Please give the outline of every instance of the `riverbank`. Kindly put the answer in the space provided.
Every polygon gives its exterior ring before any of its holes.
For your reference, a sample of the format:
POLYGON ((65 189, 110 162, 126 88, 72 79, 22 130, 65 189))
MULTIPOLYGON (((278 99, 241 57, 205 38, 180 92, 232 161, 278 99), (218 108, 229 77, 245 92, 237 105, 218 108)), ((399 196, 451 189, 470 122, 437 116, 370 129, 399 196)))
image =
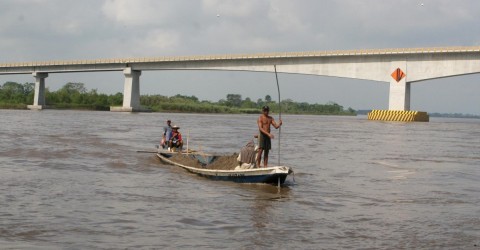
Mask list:
MULTIPOLYGON (((258 109, 244 108, 237 108, 222 106, 217 106, 213 105, 209 106, 181 105, 173 105, 169 104, 170 109, 161 106, 149 107, 143 107, 150 112, 173 113, 187 113, 210 114, 259 114, 262 112, 258 109)), ((96 111, 110 111, 110 106, 96 105, 87 105, 65 104, 56 104, 54 105, 49 105, 44 109, 61 110, 73 110, 96 111)), ((326 112, 304 112, 298 111, 294 112, 282 111, 283 114, 310 115, 324 115, 347 116, 356 116, 356 112, 334 112, 330 113, 326 112)), ((0 104, 0 109, 6 109, 27 110, 27 104, 0 104)))
MULTIPOLYGON (((164 96, 156 94, 157 95, 140 95, 140 104, 143 110, 147 110, 155 112, 196 113, 255 114, 259 113, 263 106, 268 105, 272 113, 299 114, 322 115, 356 115, 356 111, 351 108, 346 109, 337 103, 331 102, 324 104, 300 102, 296 102, 290 99, 282 100, 280 104, 272 100, 271 95, 266 95, 264 100, 260 98, 253 102, 249 97, 243 99, 240 94, 227 94, 226 99, 222 99, 216 102, 207 100, 200 100, 195 96, 187 96, 178 94, 174 96, 164 96)), ((109 95, 98 93, 96 89, 91 90, 87 90, 83 83, 73 83, 71 82, 66 84, 60 89, 56 91, 46 91, 45 96, 47 108, 54 109, 91 110, 109 111, 111 106, 122 106, 123 100, 123 93, 118 93, 109 95)), ((0 108, 11 109, 27 109, 27 105, 34 103, 34 83, 29 83, 21 84, 14 82, 7 82, 0 86, 0 108)))

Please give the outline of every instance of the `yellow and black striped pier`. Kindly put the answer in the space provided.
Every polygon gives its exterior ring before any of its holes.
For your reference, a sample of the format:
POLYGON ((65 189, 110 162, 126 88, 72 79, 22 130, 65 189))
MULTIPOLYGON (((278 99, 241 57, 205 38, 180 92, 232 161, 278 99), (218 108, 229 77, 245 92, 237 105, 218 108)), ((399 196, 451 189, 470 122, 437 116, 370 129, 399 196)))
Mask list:
POLYGON ((429 116, 427 112, 417 111, 412 111, 390 110, 372 110, 372 111, 368 113, 368 120, 387 121, 413 122, 429 122, 429 116))

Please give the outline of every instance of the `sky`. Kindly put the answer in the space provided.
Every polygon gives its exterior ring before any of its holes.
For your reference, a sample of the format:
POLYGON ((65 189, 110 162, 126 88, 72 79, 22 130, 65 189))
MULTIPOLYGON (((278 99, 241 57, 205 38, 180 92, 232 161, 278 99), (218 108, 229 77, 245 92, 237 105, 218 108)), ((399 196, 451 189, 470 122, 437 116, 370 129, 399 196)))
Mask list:
MULTIPOLYGON (((464 46, 480 46, 480 0, 399 0, 395 1, 377 0, 175 0, 168 1, 155 0, 0 0, 0 62, 20 62, 60 60, 176 56, 252 53, 397 48, 464 46)), ((275 75, 270 73, 215 71, 143 71, 140 80, 140 94, 157 94, 171 96, 178 94, 195 96, 202 100, 216 101, 226 98, 227 94, 239 94, 255 101, 269 94, 276 101, 278 97, 275 75)), ((360 109, 388 109, 389 83, 340 78, 305 75, 278 74, 281 100, 288 99, 298 102, 321 103, 335 102, 347 108, 360 109)), ((411 87, 411 109, 430 112, 475 114, 480 116, 480 74, 474 74, 414 83, 411 87)), ((123 91, 124 76, 122 72, 51 73, 46 80, 46 86, 54 92, 68 82, 83 82, 88 89, 96 89, 101 93, 112 94, 123 91)), ((32 75, 0 75, 0 85, 7 81, 34 82, 32 75)))

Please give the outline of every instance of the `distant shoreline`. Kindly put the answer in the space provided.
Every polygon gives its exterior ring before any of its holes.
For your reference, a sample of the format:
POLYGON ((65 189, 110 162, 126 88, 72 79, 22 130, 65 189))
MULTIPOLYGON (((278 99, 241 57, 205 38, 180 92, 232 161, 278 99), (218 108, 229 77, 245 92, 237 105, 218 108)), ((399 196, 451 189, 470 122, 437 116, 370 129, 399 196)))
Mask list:
MULTIPOLYGON (((141 107, 136 107, 147 112, 169 112, 192 113, 235 113, 258 114, 263 106, 269 106, 271 111, 292 114, 329 115, 356 115, 356 111, 350 108, 346 109, 342 106, 334 102, 329 102, 325 104, 312 104, 305 102, 296 102, 290 99, 283 100, 279 103, 273 101, 270 95, 266 95, 264 100, 260 98, 256 101, 252 101, 249 97, 243 99, 240 94, 227 94, 226 99, 222 99, 216 102, 201 100, 194 96, 187 96, 178 94, 174 96, 164 96, 156 94, 157 95, 140 95, 140 103, 141 107)), ((93 110, 110 111, 110 107, 121 107, 123 103, 123 94, 119 92, 113 95, 109 95, 98 93, 96 89, 88 91, 82 83, 68 82, 62 88, 56 91, 46 91, 44 103, 51 109, 93 110)), ((34 103, 34 83, 26 83, 22 84, 14 82, 7 82, 0 86, 0 108, 9 109, 27 109, 27 104, 34 103)))
MULTIPOLYGON (((243 110, 224 112, 198 112, 175 110, 150 110, 150 112, 155 113, 179 113, 202 114, 261 114, 260 110, 255 110, 241 111, 243 110)), ((110 111, 110 107, 90 105, 74 106, 68 107, 64 106, 60 107, 53 107, 51 106, 44 109, 51 110, 66 110, 89 111, 110 111)), ((437 112, 433 113, 429 113, 429 117, 446 118, 461 118, 480 119, 480 115, 465 114, 459 113, 440 113, 437 112)), ((346 114, 320 113, 309 113, 299 112, 293 113, 283 112, 283 114, 294 115, 314 115, 337 116, 349 116, 366 115, 370 111, 363 110, 359 110, 355 115, 350 113, 346 114)), ((0 109, 7 110, 28 110, 27 105, 25 104, 0 104, 0 109)))
MULTIPOLYGON (((261 110, 251 109, 234 109, 226 111, 214 112, 201 111, 201 112, 190 111, 176 110, 157 110, 151 109, 147 107, 148 112, 157 113, 171 113, 210 114, 261 114, 261 110)), ((85 105, 77 106, 79 105, 70 105, 72 106, 61 105, 60 107, 52 106, 48 106, 43 110, 66 110, 89 111, 110 111, 110 106, 106 107, 105 106, 85 105)), ((295 115, 314 115, 337 116, 355 116, 358 114, 352 113, 340 113, 342 114, 334 113, 319 113, 297 112, 293 113, 289 112, 282 112, 282 114, 295 115)), ((25 104, 0 104, 0 109, 7 110, 28 110, 27 105, 25 104)), ((139 113, 144 113, 143 111, 139 113)))
MULTIPOLYGON (((248 97, 244 99, 240 94, 227 94, 226 99, 222 99, 216 102, 201 100, 194 96, 187 96, 178 94, 174 96, 150 95, 140 95, 140 102, 142 111, 149 112, 181 113, 204 114, 260 114, 263 106, 268 105, 272 113, 277 113, 305 115, 322 115, 345 116, 367 115, 371 110, 355 110, 351 108, 346 108, 334 102, 329 102, 325 104, 312 104, 305 102, 297 102, 290 99, 283 100, 279 103, 273 101, 270 95, 266 95, 264 99, 259 98, 256 102, 248 97)), ((83 83, 75 83, 69 82, 63 86, 60 90, 51 92, 47 88, 45 99, 48 100, 46 109, 65 110, 110 111, 110 107, 121 107, 123 102, 123 93, 118 93, 111 95, 101 94, 95 89, 89 91, 85 88, 83 83)), ((14 82, 7 82, 0 86, 0 109, 7 109, 28 110, 28 104, 33 103, 34 95, 34 83, 26 83, 22 84, 14 82)), ((467 118, 480 119, 480 115, 456 113, 452 114, 435 112, 428 115, 432 117, 467 118)))

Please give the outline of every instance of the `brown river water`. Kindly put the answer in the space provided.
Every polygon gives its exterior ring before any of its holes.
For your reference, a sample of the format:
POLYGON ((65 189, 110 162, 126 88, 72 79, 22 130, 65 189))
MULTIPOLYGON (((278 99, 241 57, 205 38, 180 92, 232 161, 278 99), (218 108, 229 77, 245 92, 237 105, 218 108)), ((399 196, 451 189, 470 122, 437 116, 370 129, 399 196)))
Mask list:
POLYGON ((256 115, 227 115, 144 113, 138 114, 105 112, 44 110, 37 111, 0 110, 0 249, 314 249, 480 249, 480 119, 431 119, 430 123, 372 122, 365 117, 303 116, 283 115, 284 127, 276 132, 269 164, 280 163, 294 168, 295 176, 289 176, 281 189, 268 185, 240 184, 209 180, 161 163, 152 153, 138 153, 139 150, 153 150, 159 139, 166 119, 172 119, 189 142, 189 147, 212 153, 232 154, 239 151, 257 132, 256 115))

